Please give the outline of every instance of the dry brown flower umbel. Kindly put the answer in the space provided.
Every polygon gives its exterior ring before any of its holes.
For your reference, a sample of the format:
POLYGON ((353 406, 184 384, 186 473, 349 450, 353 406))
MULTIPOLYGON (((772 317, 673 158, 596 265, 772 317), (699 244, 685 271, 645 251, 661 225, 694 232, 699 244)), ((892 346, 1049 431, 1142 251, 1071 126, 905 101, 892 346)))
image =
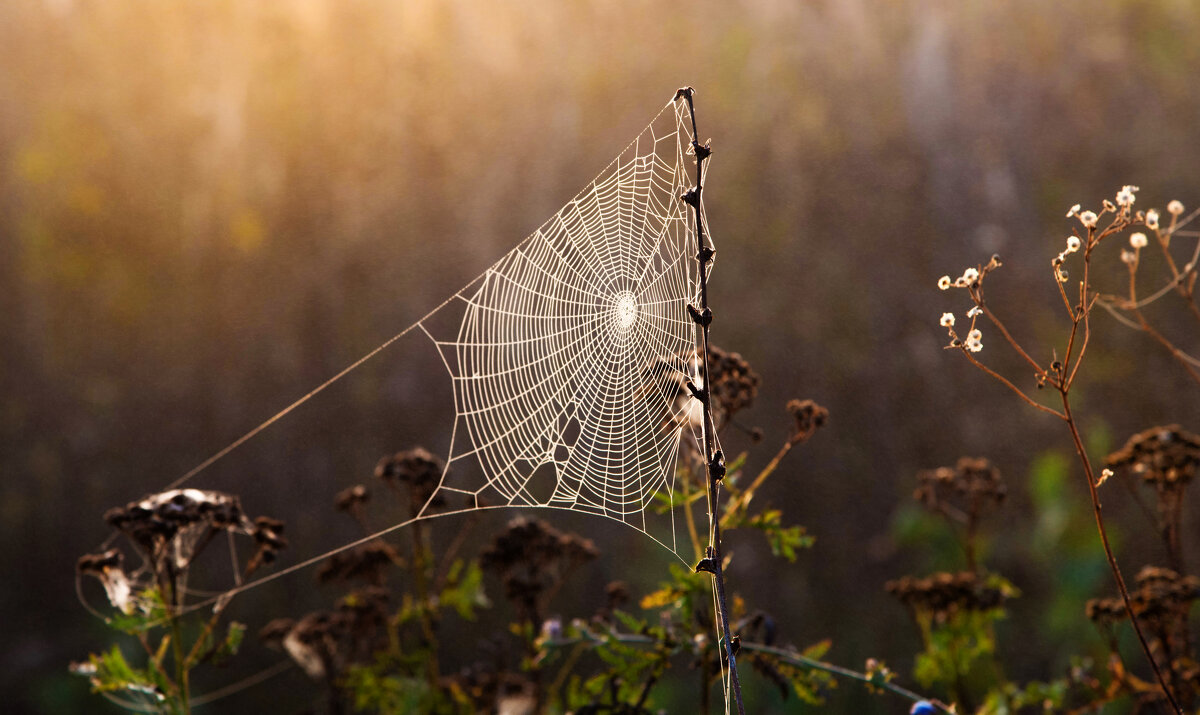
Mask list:
MULTIPOLYGON (((391 488, 398 491, 407 491, 410 511, 415 517, 436 492, 446 468, 445 461, 421 447, 416 447, 381 459, 375 470, 375 475, 391 488)), ((430 506, 442 506, 442 500, 436 497, 430 506)))
POLYGON ((986 611, 1003 606, 1008 597, 1002 588, 990 584, 973 572, 965 571, 960 573, 940 572, 925 578, 907 576, 885 583, 886 590, 915 612, 928 612, 939 622, 944 622, 954 614, 961 611, 986 611))
POLYGON ((1148 483, 1164 485, 1190 482, 1200 464, 1200 437, 1184 430, 1177 424, 1153 427, 1132 436, 1120 450, 1109 455, 1105 460, 1107 465, 1113 469, 1128 468, 1131 473, 1148 483))

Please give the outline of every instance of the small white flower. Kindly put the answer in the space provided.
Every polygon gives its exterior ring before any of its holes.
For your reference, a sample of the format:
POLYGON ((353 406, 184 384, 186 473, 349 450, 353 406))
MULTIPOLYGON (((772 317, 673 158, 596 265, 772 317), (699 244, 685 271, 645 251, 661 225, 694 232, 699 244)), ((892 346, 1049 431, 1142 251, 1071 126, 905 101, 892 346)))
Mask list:
POLYGON ((1090 228, 1094 228, 1097 224, 1098 217, 1095 213, 1089 210, 1090 211, 1083 211, 1078 214, 1078 218, 1085 227, 1090 228))
POLYGON ((947 276, 942 276, 938 281, 937 285, 940 290, 946 290, 950 288, 951 284, 951 279, 947 276))
POLYGON ((1117 209, 1115 205, 1110 201, 1107 198, 1102 201, 1103 210, 1107 212, 1111 212, 1115 213, 1117 209))
POLYGON ((982 314, 982 309, 977 306, 973 306, 966 314, 968 318, 973 318, 977 316, 982 314))
POLYGON ((1130 235, 1129 242, 1133 248, 1138 249, 1146 247, 1148 243, 1147 236, 1141 232, 1137 232, 1130 235))
POLYGON ((953 327, 955 323, 955 318, 953 314, 948 312, 942 314, 940 321, 940 326, 949 328, 953 327))
POLYGON ((1121 260, 1125 263, 1131 265, 1137 263, 1137 255, 1133 252, 1128 250, 1122 249, 1120 256, 1121 260))
POLYGON ((968 339, 965 343, 965 348, 971 352, 980 352, 982 349, 982 342, 978 339, 968 339))
POLYGON ((1159 226, 1159 215, 1158 211, 1154 209, 1149 209, 1145 215, 1145 225, 1151 229, 1157 229, 1159 226))
POLYGON ((1106 468, 1102 470, 1102 471, 1098 480, 1097 481, 1095 486, 1099 487, 1107 481, 1115 473, 1110 469, 1106 468))
POLYGON ((1168 203, 1167 208, 1168 213, 1176 216, 1181 215, 1184 211, 1184 206, 1179 200, 1173 200, 1168 203))
POLYGON ((969 266, 965 270, 961 278, 968 284, 974 283, 979 276, 978 270, 969 266))
POLYGON ((1066 217, 1068 218, 1072 217, 1076 215, 1080 212, 1081 206, 1080 204, 1076 204, 1067 212, 1066 217))
POLYGON ((982 336, 980 329, 973 329, 968 333, 967 340, 970 341, 980 341, 982 336))
POLYGON ((1137 186, 1126 185, 1117 193, 1116 198, 1117 204, 1123 207, 1127 208, 1135 202, 1135 192, 1139 190, 1137 186))
POLYGON ((1071 253, 1078 251, 1081 246, 1081 242, 1079 238, 1075 236, 1071 236, 1067 238, 1066 247, 1066 252, 1071 253))

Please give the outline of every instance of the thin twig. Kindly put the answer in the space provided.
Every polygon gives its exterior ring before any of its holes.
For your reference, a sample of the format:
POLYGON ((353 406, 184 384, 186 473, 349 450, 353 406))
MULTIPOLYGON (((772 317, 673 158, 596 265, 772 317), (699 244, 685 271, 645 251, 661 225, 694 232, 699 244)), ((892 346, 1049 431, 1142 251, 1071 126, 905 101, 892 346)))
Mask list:
POLYGON ((710 529, 708 555, 716 597, 724 650, 729 666, 730 682, 739 715, 745 714, 736 662, 735 642, 729 624, 728 608, 725 590, 718 510, 721 479, 724 475, 724 464, 714 446, 714 428, 711 410, 711 386, 708 361, 709 329, 712 314, 708 305, 707 284, 708 266, 713 254, 705 239, 702 207, 703 173, 704 162, 712 151, 707 145, 702 146, 698 140, 693 99, 694 90, 688 86, 677 91, 676 100, 686 98, 692 126, 692 145, 696 162, 696 185, 684 198, 693 208, 699 270, 700 307, 692 316, 700 328, 703 383, 697 396, 701 400, 704 415, 702 427, 705 459, 708 465, 708 484, 710 529))
POLYGON ((1056 410, 1036 402, 1017 387, 1009 380, 977 360, 964 346, 961 350, 971 363, 986 373, 1006 386, 1028 404, 1042 411, 1060 418, 1065 419, 1064 415, 1056 410))

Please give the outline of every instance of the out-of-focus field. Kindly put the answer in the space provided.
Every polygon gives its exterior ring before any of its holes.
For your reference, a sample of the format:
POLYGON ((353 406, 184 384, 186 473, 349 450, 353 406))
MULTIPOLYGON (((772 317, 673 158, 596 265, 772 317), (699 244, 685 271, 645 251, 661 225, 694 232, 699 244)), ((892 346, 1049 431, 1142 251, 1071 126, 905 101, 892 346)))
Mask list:
MULTIPOLYGON (((743 354, 764 378, 757 405, 741 419, 767 433, 749 463, 762 465, 786 432, 786 400, 810 396, 831 410, 830 426, 792 456, 762 496, 818 538, 792 568, 769 567, 761 536, 731 534, 733 587, 776 616, 783 640, 804 644, 831 637, 830 660, 859 668, 868 656, 882 657, 907 679, 919 640, 902 607, 882 591, 886 579, 960 563, 938 534, 921 532, 909 503, 916 470, 987 455, 1006 475, 1012 493, 986 557, 1024 592, 999 633, 1013 680, 1059 675, 1071 654, 1102 646, 1082 614, 1082 599, 1110 592, 1077 465, 1070 465, 1061 426, 1025 407, 943 347, 938 316, 964 297, 938 292, 935 279, 999 252, 1007 264, 989 282, 989 296, 1025 340, 1048 347, 1062 329, 1049 262, 1073 226, 1062 214, 1077 201, 1094 207, 1124 184, 1140 185, 1139 205, 1200 204, 1200 6, 1180 0, 963 2, 959 0, 489 3, 478 0, 299 0, 283 3, 20 0, 0 3, 0 520, 1 700, 9 712, 103 712, 105 707, 65 666, 110 642, 110 633, 75 600, 74 560, 107 537, 103 511, 156 490, 425 313, 536 227, 606 164, 683 83, 695 86, 700 133, 715 145, 705 200, 719 256, 712 286, 715 342, 743 354)), ((425 343, 401 344, 192 483, 239 492, 248 511, 284 517, 296 559, 356 535, 330 507, 335 491, 367 477, 379 456, 420 442, 443 452, 453 413, 445 374, 425 343)), ((1200 392, 1151 341, 1099 315, 1077 409, 1098 456, 1146 426, 1174 422, 1200 429, 1200 392)), ((604 553, 560 603, 591 613, 610 578, 652 586, 672 557, 606 522, 549 515, 551 521, 592 535, 604 553)), ((327 602, 306 572, 245 596, 239 616, 254 625, 327 602)), ((1122 560, 1130 571, 1157 557, 1151 524, 1116 491, 1106 501, 1122 560)), ((295 671, 222 703, 219 712, 299 711, 310 695, 295 671)), ((843 684, 830 712, 896 712, 899 706, 843 684)), ((981 358, 1013 373, 1017 359, 988 337, 981 358)), ((1114 252, 1097 269, 1119 291, 1123 268, 1114 252)), ((277 659, 250 639, 244 658, 253 665, 277 659)), ((777 702, 762 681, 747 687, 755 706, 777 702)), ((1183 344, 1196 348, 1195 328, 1179 323, 1183 344)))

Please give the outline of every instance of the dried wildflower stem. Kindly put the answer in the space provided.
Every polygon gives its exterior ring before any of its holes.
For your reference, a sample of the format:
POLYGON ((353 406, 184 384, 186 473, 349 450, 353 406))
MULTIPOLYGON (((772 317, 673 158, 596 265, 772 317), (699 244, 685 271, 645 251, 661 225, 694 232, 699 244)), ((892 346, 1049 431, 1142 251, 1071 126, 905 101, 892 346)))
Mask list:
POLYGON ((789 439, 783 445, 773 458, 762 470, 751 484, 739 494, 733 497, 726 509, 726 518, 730 518, 740 509, 748 507, 757 490, 778 467, 782 460, 791 450, 794 446, 802 441, 789 439))
POLYGON ((1098 236, 1089 228, 1083 259, 1083 278, 1080 284, 1080 299, 1078 311, 1072 312, 1072 329, 1066 352, 1065 363, 1068 367, 1080 323, 1084 324, 1084 342, 1067 379, 1060 379, 1058 389, 1063 406, 1062 416, 1067 425, 1078 457, 1083 466, 1095 519, 1105 555, 1133 627, 1143 651, 1153 670, 1164 695, 1178 714, 1183 712, 1175 698, 1151 649, 1131 604, 1128 590, 1109 542, 1097 489, 1097 481, 1070 405, 1069 395, 1072 383, 1080 365, 1090 332, 1088 318, 1095 299, 1088 298, 1091 251, 1101 240, 1112 232, 1123 229, 1125 224, 1115 221, 1098 236))
POLYGON ((985 365, 979 361, 964 347, 959 347, 960 350, 972 364, 987 374, 1006 386, 1025 402, 1039 410, 1063 419, 1064 415, 1058 411, 1037 402, 1031 398, 1023 391, 1006 378, 985 365))
POLYGON ((1029 355, 1011 335, 1004 324, 992 310, 987 306, 983 300, 982 294, 972 291, 975 295, 976 303, 994 326, 1000 331, 1002 336, 1030 366, 1034 369, 1036 373, 1044 374, 1045 370, 1029 355))
MULTIPOLYGON (((1094 215, 1083 242, 1083 275, 1079 285, 1079 302, 1073 306, 1064 287, 1065 274, 1059 274, 1063 253, 1054 264, 1056 284, 1072 324, 1062 362, 1055 360, 1048 370, 1037 364, 984 303, 982 281, 993 264, 984 268, 968 289, 975 303, 999 330, 1007 343, 1024 359, 1032 365, 1039 380, 1048 382, 1059 394, 1063 406, 1061 412, 1036 402, 1009 380, 976 359, 966 345, 954 344, 971 363, 1007 387, 1025 402, 1039 410, 1056 416, 1066 423, 1076 452, 1084 468, 1095 519, 1105 556, 1118 587, 1125 608, 1143 651, 1152 668, 1162 692, 1177 714, 1183 712, 1175 698, 1134 613, 1127 588, 1109 542, 1097 490, 1097 481, 1071 408, 1069 394, 1090 340, 1090 314, 1099 296, 1090 293, 1090 261, 1093 249, 1105 238, 1128 227, 1130 221, 1127 210, 1118 214, 1110 224, 1098 232, 1095 227, 1094 215)), ((1153 334, 1137 309, 1135 282, 1135 267, 1131 266, 1130 302, 1144 329, 1153 334)))
POLYGON ((690 539, 693 546, 695 557, 698 559, 703 556, 703 549, 696 523, 692 510, 691 487, 688 479, 684 477, 681 481, 683 488, 685 508, 684 512, 686 525, 688 529, 690 539))
POLYGON ((705 459, 708 466, 708 515, 710 524, 708 554, 722 635, 722 642, 729 668, 730 684, 739 715, 745 712, 736 662, 735 642, 729 624, 727 600, 725 591, 718 508, 721 479, 724 475, 724 462, 714 448, 714 427, 711 408, 711 386, 708 361, 709 330, 712 314, 708 304, 707 274, 714 250, 707 245, 704 233, 704 219, 702 211, 703 169, 705 161, 711 153, 710 146, 699 144, 693 100, 694 90, 688 86, 676 92, 676 102, 682 97, 687 101, 692 127, 692 146, 696 163, 696 184, 682 199, 692 206, 695 222, 700 294, 699 311, 690 311, 700 330, 701 338, 702 385, 696 394, 703 407, 702 433, 705 459))
POLYGON ((1126 585, 1110 545, 1102 514, 1102 508, 1099 500, 1094 473, 1070 407, 1068 389, 1060 390, 1064 407, 1065 420, 1071 434, 1076 452, 1084 468, 1096 522, 1105 555, 1118 587, 1124 605, 1140 644, 1162 690, 1175 712, 1182 715, 1183 711, 1176 700, 1152 652, 1134 612, 1126 585))

